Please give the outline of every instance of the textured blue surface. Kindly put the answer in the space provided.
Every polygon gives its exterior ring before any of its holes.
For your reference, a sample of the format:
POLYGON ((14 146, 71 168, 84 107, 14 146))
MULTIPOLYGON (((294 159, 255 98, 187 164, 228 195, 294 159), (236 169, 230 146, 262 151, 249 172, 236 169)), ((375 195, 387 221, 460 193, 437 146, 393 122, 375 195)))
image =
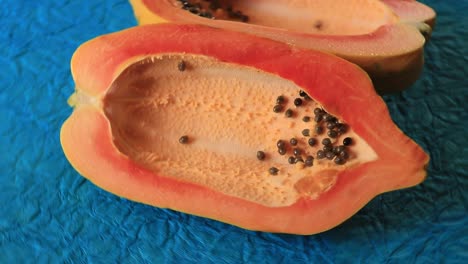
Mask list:
POLYGON ((59 128, 71 111, 66 102, 74 87, 70 74, 69 61, 74 50, 83 42, 96 36, 136 25, 128 2, 119 0, 69 1, 31 1, 3 0, 0 14, 0 202, 0 263, 48 262, 109 263, 183 263, 191 262, 214 263, 468 263, 468 29, 468 1, 424 1, 439 12, 436 30, 426 48, 426 63, 423 76, 409 91, 385 97, 395 122, 431 154, 428 179, 420 186, 379 196, 352 218, 337 228, 315 236, 282 235, 247 231, 214 221, 130 202, 99 189, 78 175, 64 157, 59 140, 59 128))

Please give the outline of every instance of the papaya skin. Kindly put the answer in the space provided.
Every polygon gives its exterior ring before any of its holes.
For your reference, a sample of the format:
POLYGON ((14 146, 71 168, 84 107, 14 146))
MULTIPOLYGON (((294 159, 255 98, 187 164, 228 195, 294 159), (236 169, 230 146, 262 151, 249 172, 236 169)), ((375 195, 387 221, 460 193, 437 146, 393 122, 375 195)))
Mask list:
POLYGON ((169 0, 130 0, 136 18, 139 24, 167 23, 171 22, 200 24, 248 33, 287 43, 300 48, 313 49, 334 54, 351 61, 367 71, 373 81, 376 91, 380 94, 388 94, 403 91, 412 85, 419 77, 423 67, 423 49, 425 42, 431 35, 431 28, 424 23, 429 23, 432 27, 435 20, 435 12, 428 7, 415 1, 388 0, 388 13, 401 14, 405 19, 395 23, 395 19, 389 19, 388 24, 366 34, 352 35, 328 35, 305 33, 278 28, 231 21, 216 20, 203 18, 193 15, 175 6, 169 0), (419 15, 412 18, 412 10, 419 15), (379 65, 377 70, 374 66, 379 65))
POLYGON ((60 136, 65 155, 76 170, 96 185, 110 192, 134 201, 205 217, 232 224, 246 229, 273 232, 299 234, 313 234, 325 231, 338 225, 353 215, 375 196, 385 192, 413 186, 423 181, 426 176, 425 168, 430 158, 419 146, 399 130, 392 121, 384 102, 376 93, 368 76, 357 66, 337 57, 319 52, 294 48, 288 45, 249 35, 196 25, 163 24, 142 26, 99 37, 81 45, 73 56, 71 64, 72 74, 76 84, 76 92, 70 101, 75 109, 63 125, 60 136), (114 143, 109 121, 104 114, 102 101, 111 84, 128 65, 143 58, 168 53, 184 53, 209 56, 224 62, 253 68, 271 73, 294 82, 332 113, 339 113, 339 117, 347 122, 377 153, 379 159, 340 171, 336 185, 316 199, 302 197, 290 206, 270 207, 227 195, 199 185, 156 174, 140 166, 118 151, 114 143), (392 135, 382 140, 381 135, 392 135))

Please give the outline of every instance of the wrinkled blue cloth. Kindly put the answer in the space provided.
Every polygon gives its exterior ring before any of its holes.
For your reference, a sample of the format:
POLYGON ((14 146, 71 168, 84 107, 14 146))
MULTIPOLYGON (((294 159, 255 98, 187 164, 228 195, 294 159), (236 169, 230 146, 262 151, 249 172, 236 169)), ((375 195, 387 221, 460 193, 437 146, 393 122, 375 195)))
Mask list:
POLYGON ((39 1, 3 0, 0 11, 0 263, 218 263, 468 263, 468 28, 468 1, 424 1, 438 12, 436 29, 426 47, 424 72, 420 80, 405 92, 384 97, 394 120, 401 129, 432 155, 427 180, 417 187, 380 195, 349 220, 332 230, 313 236, 303 236, 276 234, 248 231, 215 221, 131 202, 101 190, 79 175, 70 165, 64 156, 59 142, 59 129, 72 110, 65 101, 75 88, 70 73, 69 62, 73 52, 83 42, 99 35, 136 25, 129 3, 123 0, 63 1, 47 0, 39 1))

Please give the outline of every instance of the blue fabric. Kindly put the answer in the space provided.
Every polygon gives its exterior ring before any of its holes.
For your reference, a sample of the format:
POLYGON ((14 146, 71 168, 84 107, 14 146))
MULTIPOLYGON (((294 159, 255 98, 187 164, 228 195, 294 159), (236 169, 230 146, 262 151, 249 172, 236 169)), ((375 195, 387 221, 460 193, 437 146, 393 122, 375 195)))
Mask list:
POLYGON ((135 203, 117 197, 98 188, 80 176, 65 159, 59 141, 59 128, 72 111, 65 102, 75 87, 70 75, 69 61, 74 50, 83 42, 96 36, 136 25, 130 6, 125 0, 65 1, 46 0, 40 1, 3 0, 0 11, 0 263, 73 263, 281 263, 468 263, 468 73, 468 15, 468 2, 459 0, 443 1, 431 0, 424 1, 438 11, 437 28, 426 48, 426 65, 421 79, 408 91, 385 97, 393 118, 401 129, 423 146, 432 156, 427 180, 420 186, 379 196, 348 221, 334 229, 315 236, 284 235, 247 231, 219 222, 135 203))

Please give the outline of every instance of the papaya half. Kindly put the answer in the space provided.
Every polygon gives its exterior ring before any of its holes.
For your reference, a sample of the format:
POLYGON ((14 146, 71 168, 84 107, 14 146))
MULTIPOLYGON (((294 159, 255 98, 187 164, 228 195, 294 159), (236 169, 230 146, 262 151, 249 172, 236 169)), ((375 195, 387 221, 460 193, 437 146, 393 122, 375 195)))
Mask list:
POLYGON ((393 123, 383 100, 377 95, 367 74, 356 65, 336 56, 317 51, 301 49, 253 35, 198 25, 161 24, 141 26, 98 37, 81 45, 73 55, 70 68, 77 88, 68 101, 74 110, 61 128, 61 142, 65 155, 76 170, 96 185, 110 192, 134 201, 218 220, 251 230, 299 234, 313 234, 327 230, 345 221, 377 195, 389 191, 417 185, 425 179, 429 156, 393 123))
POLYGON ((302 48, 319 50, 337 55, 358 65, 369 74, 377 91, 381 94, 402 91, 414 83, 420 76, 423 66, 423 48, 426 37, 430 36, 431 28, 425 22, 434 24, 435 12, 430 8, 416 1, 394 0, 379 1, 375 0, 338 0, 292 1, 288 0, 224 1, 150 0, 130 0, 134 13, 139 24, 165 23, 170 22, 199 24, 242 32, 269 38, 302 48))

